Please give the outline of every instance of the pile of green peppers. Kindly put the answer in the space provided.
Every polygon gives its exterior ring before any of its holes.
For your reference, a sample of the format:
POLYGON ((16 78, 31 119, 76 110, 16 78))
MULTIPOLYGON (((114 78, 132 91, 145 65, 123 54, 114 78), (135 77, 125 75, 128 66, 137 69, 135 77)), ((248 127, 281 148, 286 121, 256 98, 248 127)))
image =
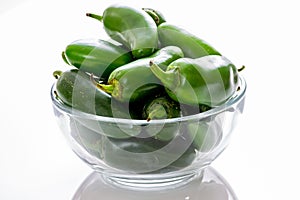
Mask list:
MULTIPOLYGON (((149 124, 152 120, 174 118, 200 113, 223 104, 238 90, 239 80, 236 66, 209 44, 200 38, 173 24, 168 23, 164 16, 159 11, 149 8, 138 9, 124 5, 114 4, 105 9, 102 15, 87 13, 86 15, 99 21, 110 39, 80 39, 67 45, 62 54, 62 58, 71 68, 66 71, 56 71, 52 74, 57 78, 55 93, 58 99, 66 105, 86 113, 107 117, 146 120, 149 124)), ((86 121, 75 120, 70 122, 77 142, 85 147, 87 151, 103 161, 108 165, 118 169, 143 173, 148 161, 124 154, 124 150, 128 152, 151 152, 162 148, 171 141, 176 141, 181 144, 185 141, 190 141, 189 145, 179 157, 168 165, 158 170, 158 168, 148 169, 147 172, 156 171, 171 171, 181 169, 191 164, 195 158, 197 150, 202 149, 210 121, 179 125, 167 125, 157 134, 146 137, 143 131, 136 131, 132 134, 124 133, 116 124, 102 125, 102 132, 92 128, 86 121)))

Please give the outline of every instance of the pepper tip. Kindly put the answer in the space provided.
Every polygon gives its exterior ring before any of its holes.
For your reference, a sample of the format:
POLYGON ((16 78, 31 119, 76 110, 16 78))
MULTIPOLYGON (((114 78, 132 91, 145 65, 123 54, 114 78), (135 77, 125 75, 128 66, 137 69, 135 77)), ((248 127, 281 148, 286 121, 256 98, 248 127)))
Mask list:
POLYGON ((246 67, 245 66, 244 64, 243 66, 242 66, 236 70, 239 72, 243 71, 246 67))
POLYGON ((86 16, 89 17, 96 19, 100 21, 104 20, 103 19, 103 16, 98 15, 96 14, 90 13, 86 13, 86 16))
POLYGON ((151 61, 150 59, 149 64, 151 67, 154 63, 154 61, 152 60, 151 61))

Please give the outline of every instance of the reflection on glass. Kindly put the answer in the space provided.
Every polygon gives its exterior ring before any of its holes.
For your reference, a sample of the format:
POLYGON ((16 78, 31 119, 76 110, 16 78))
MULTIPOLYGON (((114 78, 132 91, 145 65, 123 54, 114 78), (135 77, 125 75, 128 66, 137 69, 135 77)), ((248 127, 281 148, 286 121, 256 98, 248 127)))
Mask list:
POLYGON ((215 170, 211 167, 207 167, 202 174, 196 177, 192 180, 185 184, 176 186, 151 189, 139 188, 126 188, 119 185, 114 184, 108 180, 102 174, 95 172, 91 173, 84 181, 73 196, 73 200, 94 200, 98 199, 113 200, 182 200, 201 200, 199 199, 208 200, 237 200, 237 198, 230 186, 222 176, 215 170))

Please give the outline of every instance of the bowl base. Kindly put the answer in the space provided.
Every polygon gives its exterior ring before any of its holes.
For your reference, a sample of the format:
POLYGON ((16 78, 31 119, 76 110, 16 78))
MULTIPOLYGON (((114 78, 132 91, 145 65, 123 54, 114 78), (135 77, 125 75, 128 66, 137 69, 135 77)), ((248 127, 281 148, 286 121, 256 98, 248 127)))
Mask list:
POLYGON ((132 176, 132 177, 116 175, 104 174, 103 177, 107 182, 116 186, 128 189, 141 190, 159 190, 179 187, 184 185, 196 178, 201 179, 202 177, 202 171, 197 172, 181 174, 179 175, 165 176, 154 175, 156 176, 132 176))
MULTIPOLYGON (((204 169, 203 169, 201 174, 195 174, 190 177, 188 176, 180 180, 174 180, 169 183, 174 183, 167 186, 169 188, 163 187, 155 187, 155 191, 152 186, 148 187, 144 185, 146 187, 141 187, 140 183, 135 187, 136 182, 128 181, 124 183, 124 179, 119 180, 114 177, 109 177, 101 173, 95 172, 88 176, 73 196, 73 200, 95 200, 99 198, 109 200, 120 200, 118 199, 127 200, 163 200, 167 199, 178 200, 201 199, 210 200, 237 200, 237 198, 227 181, 215 170, 210 166, 204 169)), ((167 182, 162 181, 163 185, 167 182)), ((155 186, 159 186, 156 183, 155 186)))

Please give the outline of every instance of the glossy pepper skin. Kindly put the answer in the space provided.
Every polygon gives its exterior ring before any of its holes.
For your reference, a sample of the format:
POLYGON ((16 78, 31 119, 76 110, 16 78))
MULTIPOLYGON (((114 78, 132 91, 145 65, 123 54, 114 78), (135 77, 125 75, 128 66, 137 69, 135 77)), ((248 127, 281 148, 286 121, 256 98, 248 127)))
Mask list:
POLYGON ((127 64, 120 67, 113 71, 109 77, 108 84, 97 84, 98 87, 106 92, 110 93, 113 97, 119 101, 124 102, 134 102, 155 94, 157 92, 163 90, 160 80, 154 75, 150 69, 149 64, 151 60, 155 63, 161 68, 165 70, 169 64, 179 58, 183 58, 183 52, 177 47, 173 46, 169 46, 159 50, 150 56, 148 57, 139 59, 127 64))
POLYGON ((183 104, 194 105, 204 104, 210 107, 214 107, 223 103, 231 97, 238 87, 238 71, 233 63, 223 56, 211 55, 212 56, 207 56, 196 59, 184 58, 179 59, 171 63, 165 72, 154 64, 150 63, 152 72, 160 79, 167 89, 169 96, 173 99, 178 101, 183 104))
POLYGON ((113 39, 123 44, 133 51, 131 52, 135 58, 140 58, 145 57, 150 55, 157 49, 158 45, 158 40, 157 27, 155 23, 151 17, 145 12, 141 9, 136 9, 125 5, 115 4, 105 9, 102 16, 90 13, 87 13, 87 16, 97 19, 103 22, 104 28, 107 34, 113 39))
POLYGON ((103 40, 81 39, 74 42, 68 45, 63 53, 63 57, 70 65, 74 66, 82 71, 92 73, 97 76, 104 80, 104 81, 108 79, 110 73, 115 69, 120 66, 128 63, 133 60, 131 53, 127 50, 110 42, 103 40))
POLYGON ((197 58, 209 55, 221 55, 216 49, 206 42, 198 37, 192 34, 180 27, 174 25, 167 22, 164 22, 158 26, 158 30, 159 40, 161 47, 172 45, 177 46, 182 49, 183 53, 184 53, 185 57, 193 58, 197 58))

